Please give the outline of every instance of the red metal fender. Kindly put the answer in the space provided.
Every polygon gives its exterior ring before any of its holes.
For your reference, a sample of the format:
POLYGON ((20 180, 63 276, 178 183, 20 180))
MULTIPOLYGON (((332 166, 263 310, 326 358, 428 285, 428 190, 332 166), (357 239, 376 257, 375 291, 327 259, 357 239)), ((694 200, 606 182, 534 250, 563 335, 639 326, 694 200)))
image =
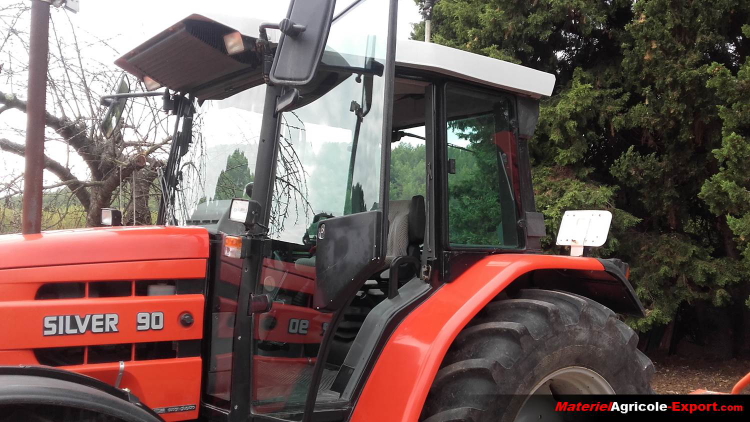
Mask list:
POLYGON ((733 388, 731 392, 731 394, 740 394, 746 389, 750 386, 750 373, 748 373, 739 381, 737 383, 733 388))
POLYGON ((742 393, 746 388, 750 387, 750 372, 737 382, 730 393, 717 392, 703 389, 694 390, 688 394, 695 395, 707 394, 710 395, 725 395, 729 394, 736 395, 742 394, 742 393))
POLYGON ((417 421, 430 388, 447 350, 461 330, 489 301, 520 276, 533 270, 548 269, 563 269, 597 271, 605 271, 602 263, 594 258, 542 255, 501 254, 488 256, 476 263, 453 281, 444 285, 407 316, 394 332, 386 344, 368 379, 350 420, 355 422, 374 421, 417 421))

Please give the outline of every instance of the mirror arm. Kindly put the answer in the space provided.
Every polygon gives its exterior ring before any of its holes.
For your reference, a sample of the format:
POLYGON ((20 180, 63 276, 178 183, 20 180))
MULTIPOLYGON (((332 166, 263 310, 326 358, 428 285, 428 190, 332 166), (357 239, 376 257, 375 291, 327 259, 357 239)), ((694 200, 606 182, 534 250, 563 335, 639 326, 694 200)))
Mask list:
POLYGON ((259 38, 264 41, 267 42, 269 41, 267 34, 267 29, 280 29, 280 28, 279 24, 275 23, 265 22, 259 25, 259 38))
POLYGON ((398 296, 399 269, 402 264, 412 264, 418 274, 421 266, 421 261, 417 258, 413 256, 399 256, 392 261, 389 269, 388 300, 398 296))
POLYGON ((279 29, 279 24, 264 22, 259 27, 259 37, 256 43, 263 58, 263 68, 262 70, 264 81, 267 85, 272 85, 269 77, 274 58, 274 54, 271 48, 271 44, 268 37, 267 29, 279 29))
POLYGON ((295 88, 288 89, 284 89, 282 95, 277 98, 275 112, 278 113, 284 112, 292 109, 299 99, 300 95, 299 90, 295 88))
POLYGON ((163 95, 163 92, 149 92, 129 93, 125 93, 105 95, 101 97, 100 102, 101 106, 109 106, 114 100, 126 98, 131 98, 150 97, 159 96, 163 95))

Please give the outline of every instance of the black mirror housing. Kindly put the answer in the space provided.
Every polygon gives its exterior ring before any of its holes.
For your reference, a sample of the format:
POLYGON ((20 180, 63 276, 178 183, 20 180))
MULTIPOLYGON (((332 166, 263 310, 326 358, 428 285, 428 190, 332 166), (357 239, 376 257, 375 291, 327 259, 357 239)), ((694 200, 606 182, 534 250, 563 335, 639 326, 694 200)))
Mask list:
POLYGON ((290 6, 287 17, 278 26, 282 33, 276 52, 269 76, 272 83, 278 85, 306 85, 313 79, 322 56, 332 22, 335 5, 335 0, 292 0, 290 6))
POLYGON ((370 276, 383 266, 385 259, 381 227, 382 223, 382 211, 376 210, 327 219, 321 222, 318 227, 316 265, 316 287, 313 299, 313 306, 318 310, 331 312, 342 308, 347 304, 370 276))
MULTIPOLYGON (((127 98, 112 98, 104 99, 100 102, 104 105, 108 107, 100 127, 103 135, 107 138, 111 137, 115 130, 122 116, 124 110, 127 104, 127 98)), ((130 92, 130 88, 128 79, 124 74, 119 82, 116 94, 126 94, 130 92)))

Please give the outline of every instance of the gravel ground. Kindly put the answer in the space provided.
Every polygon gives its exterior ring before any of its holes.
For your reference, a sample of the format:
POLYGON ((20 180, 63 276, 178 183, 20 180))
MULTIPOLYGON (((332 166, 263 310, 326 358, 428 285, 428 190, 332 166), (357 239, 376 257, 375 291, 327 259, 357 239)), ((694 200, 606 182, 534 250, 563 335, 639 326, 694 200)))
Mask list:
MULTIPOLYGON (((686 394, 698 389, 705 389, 718 392, 730 392, 733 386, 746 374, 750 371, 750 360, 708 361, 673 357, 653 359, 656 370, 652 383, 653 389, 660 394, 686 394)), ((746 389, 743 394, 750 394, 750 389, 746 389)))

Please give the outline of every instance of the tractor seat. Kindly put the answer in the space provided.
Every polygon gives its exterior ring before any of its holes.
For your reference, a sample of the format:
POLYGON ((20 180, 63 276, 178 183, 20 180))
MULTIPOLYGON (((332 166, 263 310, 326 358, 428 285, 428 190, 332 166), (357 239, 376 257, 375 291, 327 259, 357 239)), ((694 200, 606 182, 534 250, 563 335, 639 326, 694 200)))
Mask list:
MULTIPOLYGON (((387 279, 387 270, 393 260, 397 257, 407 255, 419 257, 421 245, 424 239, 425 221, 425 201, 423 196, 417 195, 408 200, 399 200, 389 201, 389 230, 386 248, 385 274, 380 274, 387 279)), ((295 261, 295 265, 306 266, 315 266, 315 256, 308 258, 301 258, 295 261)))
POLYGON ((389 201, 389 230, 386 249, 386 264, 390 267, 390 263, 397 257, 409 255, 418 257, 420 252, 419 249, 424 239, 425 221, 425 202, 424 197, 420 195, 416 195, 409 200, 403 200, 389 201))

